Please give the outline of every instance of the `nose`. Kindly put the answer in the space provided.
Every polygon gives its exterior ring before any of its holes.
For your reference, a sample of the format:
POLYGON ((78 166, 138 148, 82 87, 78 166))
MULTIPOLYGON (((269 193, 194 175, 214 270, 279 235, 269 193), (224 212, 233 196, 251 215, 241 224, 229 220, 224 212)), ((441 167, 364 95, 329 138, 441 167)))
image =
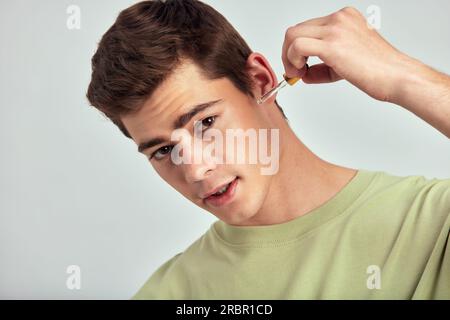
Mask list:
POLYGON ((191 141, 191 143, 183 144, 182 154, 186 154, 184 155, 191 160, 181 164, 184 177, 187 183, 192 183, 200 181, 204 179, 210 175, 217 167, 217 163, 216 159, 208 153, 208 151, 204 150, 205 145, 198 141, 191 141))
POLYGON ((216 166, 216 165, 212 163, 203 162, 200 164, 187 164, 183 165, 184 167, 184 174, 186 182, 191 183, 192 183, 204 180, 207 177, 212 173, 216 166))

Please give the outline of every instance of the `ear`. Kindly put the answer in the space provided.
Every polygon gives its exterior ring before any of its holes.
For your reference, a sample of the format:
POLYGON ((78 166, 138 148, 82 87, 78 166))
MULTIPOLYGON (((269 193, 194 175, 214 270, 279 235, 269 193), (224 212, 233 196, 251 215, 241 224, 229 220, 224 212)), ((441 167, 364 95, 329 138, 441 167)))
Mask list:
MULTIPOLYGON (((263 95, 269 91, 278 84, 278 81, 275 74, 266 58, 262 54, 255 52, 250 54, 247 60, 247 70, 253 82, 253 92, 256 98, 259 98, 263 95)), ((269 99, 265 103, 274 102, 276 98, 276 94, 269 99)))

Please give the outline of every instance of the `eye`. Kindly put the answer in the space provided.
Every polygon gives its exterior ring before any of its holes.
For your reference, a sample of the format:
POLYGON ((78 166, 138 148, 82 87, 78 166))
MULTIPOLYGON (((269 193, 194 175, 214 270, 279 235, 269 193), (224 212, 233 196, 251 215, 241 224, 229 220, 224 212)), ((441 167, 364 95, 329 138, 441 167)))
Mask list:
MULTIPOLYGON (((150 161, 154 158, 157 160, 161 160, 168 154, 172 151, 173 147, 174 146, 169 145, 167 146, 161 147, 161 148, 157 150, 150 156, 150 161)), ((218 116, 209 116, 200 121, 197 122, 197 125, 201 123, 202 127, 203 127, 207 128, 202 130, 204 131, 210 127, 214 124, 217 117, 218 116)))
POLYGON ((201 124, 203 130, 201 131, 205 131, 208 128, 212 126, 215 122, 217 116, 210 116, 203 119, 204 120, 198 121, 196 122, 196 126, 199 126, 201 124))
POLYGON ((213 125, 215 121, 215 116, 211 116, 209 117, 208 117, 202 120, 202 126, 207 127, 209 127, 213 125))
POLYGON ((154 157, 156 160, 160 160, 164 158, 165 156, 166 155, 172 151, 173 146, 165 146, 160 148, 153 153, 152 154, 150 158, 151 161, 154 157))

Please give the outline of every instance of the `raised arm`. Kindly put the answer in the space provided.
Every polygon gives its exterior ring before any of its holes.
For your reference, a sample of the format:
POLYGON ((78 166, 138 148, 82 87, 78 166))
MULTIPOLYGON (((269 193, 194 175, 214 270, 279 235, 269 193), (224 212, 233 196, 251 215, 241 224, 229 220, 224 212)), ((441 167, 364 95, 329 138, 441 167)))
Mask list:
POLYGON ((351 7, 347 7, 329 15, 309 20, 291 27, 287 30, 282 51, 282 60, 288 77, 301 76, 305 83, 324 83, 345 79, 371 96, 376 99, 397 104, 412 112, 450 138, 450 77, 399 51, 390 44, 375 30, 369 26, 364 16, 357 10, 351 7), (323 62, 306 69, 306 61, 309 56, 318 56, 323 62))

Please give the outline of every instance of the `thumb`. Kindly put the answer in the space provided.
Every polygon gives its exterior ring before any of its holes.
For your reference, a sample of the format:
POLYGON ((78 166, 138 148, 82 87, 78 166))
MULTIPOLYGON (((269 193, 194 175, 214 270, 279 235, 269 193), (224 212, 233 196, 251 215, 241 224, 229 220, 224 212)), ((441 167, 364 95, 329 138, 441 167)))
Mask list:
POLYGON ((312 83, 310 84, 319 83, 325 83, 334 82, 342 79, 342 77, 337 74, 333 69, 324 63, 320 63, 312 66, 308 68, 302 79, 306 83, 312 83))

